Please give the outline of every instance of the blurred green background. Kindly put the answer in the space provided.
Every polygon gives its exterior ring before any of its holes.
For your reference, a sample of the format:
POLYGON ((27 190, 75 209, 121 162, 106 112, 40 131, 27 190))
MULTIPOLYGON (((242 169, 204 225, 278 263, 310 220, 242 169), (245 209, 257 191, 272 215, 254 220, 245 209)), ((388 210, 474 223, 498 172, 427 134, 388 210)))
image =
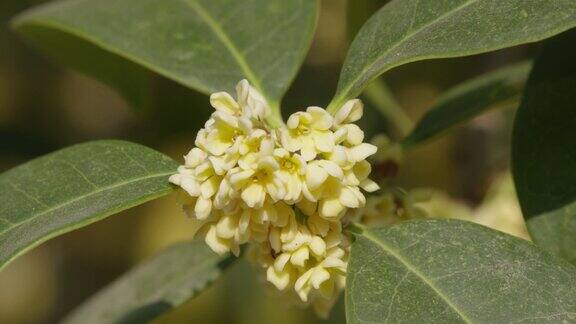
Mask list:
MULTIPOLYGON (((44 1, 38 0, 1 0, 0 8, 0 172, 35 157, 78 142, 107 138, 125 139, 149 145, 178 159, 190 149, 197 129, 203 124, 211 110, 207 98, 159 77, 155 79, 150 91, 162 94, 162 103, 153 103, 147 112, 134 113, 115 92, 94 80, 53 62, 24 43, 9 27, 10 17, 44 1)), ((53 323, 102 287, 140 261, 174 242, 190 239, 191 225, 181 212, 175 198, 171 196, 122 213, 106 220, 50 241, 17 260, 0 273, 0 323, 53 323)), ((509 134, 513 109, 488 113, 438 139, 410 151, 398 182, 407 188, 430 186, 442 189, 472 207, 482 200, 492 180, 508 167, 509 134)), ((262 285, 263 278, 244 262, 239 262, 229 273, 196 299, 159 319, 158 323, 321 323, 310 311, 291 306, 262 285)), ((368 0, 324 0, 314 43, 299 75, 284 101, 284 113, 311 105, 326 106, 336 87, 338 74, 350 37, 369 14, 383 5, 386 1, 368 0)), ((523 47, 467 58, 429 61, 411 64, 387 73, 385 78, 397 99, 413 120, 417 120, 443 91, 464 80, 512 62, 530 57, 536 49, 532 47, 523 47)), ((363 126, 368 136, 387 131, 389 125, 368 102, 363 126)), ((344 323, 342 300, 333 312, 330 323, 344 323)))

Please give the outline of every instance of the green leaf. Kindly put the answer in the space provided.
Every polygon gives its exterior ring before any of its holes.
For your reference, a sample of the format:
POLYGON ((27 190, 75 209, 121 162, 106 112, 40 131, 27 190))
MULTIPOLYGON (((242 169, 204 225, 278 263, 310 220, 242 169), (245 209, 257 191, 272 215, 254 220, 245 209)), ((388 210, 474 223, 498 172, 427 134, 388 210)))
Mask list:
POLYGON ((35 46, 59 62, 91 76, 114 89, 135 109, 140 112, 149 112, 153 97, 152 91, 153 81, 151 73, 143 67, 119 56, 114 55, 109 52, 77 35, 70 33, 65 33, 58 29, 29 24, 28 25, 25 14, 21 19, 16 21, 17 30, 24 34, 28 40, 32 41, 35 46))
MULTIPOLYGON (((319 3, 314 0, 249 0, 245 1, 225 0, 68 0, 55 2, 26 12, 15 20, 16 29, 44 48, 69 57, 66 51, 75 46, 73 42, 84 41, 116 57, 107 60, 126 60, 204 93, 219 91, 232 91, 239 80, 246 78, 267 97, 273 106, 277 104, 297 72, 304 58, 313 35, 319 3)), ((113 65, 102 63, 101 55, 82 57, 83 70, 93 73, 102 64, 108 68, 113 65)), ((121 71, 99 71, 100 77, 123 83, 121 71)))
POLYGON ((63 322, 68 324, 109 323, 145 323, 178 306, 195 296, 217 279, 228 266, 236 259, 231 256, 221 257, 212 252, 202 240, 175 245, 163 251, 154 257, 137 266, 92 297, 69 315, 63 322))
POLYGON ((0 268, 21 254, 51 238, 95 222, 113 214, 167 194, 173 190, 168 181, 169 174, 175 173, 177 163, 160 153, 141 145, 119 141, 96 141, 67 148, 34 160, 4 173, 0 175, 0 256, 0 268))
POLYGON ((530 218, 527 222, 527 227, 531 236, 533 241, 539 246, 547 250, 552 253, 564 258, 576 266, 576 202, 559 210, 546 213, 536 217, 530 218))
POLYGON ((463 83, 450 90, 440 97, 435 105, 429 109, 408 137, 402 143, 407 147, 423 142, 475 117, 491 108, 509 106, 516 103, 532 66, 531 62, 521 62, 486 74, 463 83))
POLYGON ((576 320, 576 268, 566 262, 539 249, 529 242, 470 222, 444 219, 440 220, 425 220, 404 222, 394 226, 375 229, 363 229, 353 244, 347 277, 346 304, 348 323, 380 323, 391 322, 422 323, 455 323, 570 322, 576 320))
MULTIPOLYGON (((412 121, 398 102, 385 81, 381 79, 374 79, 364 90, 363 94, 371 105, 367 106, 376 108, 379 112, 397 131, 401 137, 406 136, 414 126, 412 121)), ((348 38, 353 39, 363 25, 373 12, 377 10, 380 5, 376 1, 370 0, 355 0, 353 5, 349 5, 347 9, 347 22, 348 38)))
POLYGON ((352 44, 342 70, 337 92, 331 104, 331 110, 337 109, 348 99, 358 96, 369 82, 388 70, 403 64, 426 59, 454 57, 477 54, 517 45, 541 40, 576 26, 576 2, 569 0, 544 1, 538 0, 444 0, 440 1, 394 0, 386 5, 374 15, 363 27, 352 44))
POLYGON ((516 115, 512 143, 512 167, 517 193, 524 216, 527 220, 528 229, 536 243, 550 251, 567 259, 576 264, 576 82, 576 32, 570 31, 550 41, 535 63, 534 69, 528 81, 523 99, 516 115))

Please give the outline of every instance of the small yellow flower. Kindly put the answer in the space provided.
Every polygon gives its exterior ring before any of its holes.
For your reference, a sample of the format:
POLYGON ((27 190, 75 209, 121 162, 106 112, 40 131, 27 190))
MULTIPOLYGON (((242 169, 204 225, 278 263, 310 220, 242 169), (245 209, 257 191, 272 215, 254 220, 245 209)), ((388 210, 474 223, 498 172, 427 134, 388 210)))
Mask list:
POLYGON ((326 183, 329 178, 333 178, 340 181, 343 178, 344 174, 341 168, 335 163, 331 161, 327 160, 314 160, 308 164, 306 171, 306 182, 308 190, 314 191, 318 189, 326 183))
POLYGON ((282 180, 284 182, 286 190, 286 194, 283 199, 287 202, 294 203, 300 200, 302 192, 303 178, 306 175, 307 165, 303 158, 299 154, 295 153, 292 154, 283 148, 276 148, 273 153, 279 165, 278 175, 282 180))
POLYGON ((207 225, 207 231, 205 235, 205 241, 208 246, 216 253, 220 255, 223 255, 231 251, 236 255, 239 255, 240 250, 238 245, 234 243, 232 239, 226 239, 218 236, 217 233, 216 225, 207 225))
POLYGON ((250 134, 250 133, 253 128, 252 122, 248 119, 243 117, 237 117, 221 112, 216 111, 212 116, 213 123, 208 127, 202 137, 197 138, 197 145, 216 156, 222 155, 235 144, 237 140, 241 140, 250 134))
POLYGON ((196 219, 206 219, 209 215, 212 209, 212 199, 218 189, 219 184, 221 180, 221 176, 217 175, 209 160, 200 163, 194 167, 192 166, 198 161, 198 157, 203 155, 197 150, 192 150, 187 156, 186 161, 191 164, 179 167, 177 174, 171 176, 169 181, 180 186, 191 196, 197 198, 195 204, 194 211, 196 219))
POLYGON ((280 133, 282 144, 288 151, 293 152, 300 151, 302 157, 307 161, 313 160, 319 152, 330 152, 333 148, 335 144, 335 138, 331 128, 333 124, 333 119, 331 115, 323 109, 319 107, 308 107, 306 112, 296 112, 289 117, 286 128, 281 129, 280 133))
POLYGON ((363 112, 363 103, 358 99, 353 99, 348 101, 339 109, 335 115, 334 120, 334 125, 337 126, 353 123, 357 121, 362 118, 363 112))
POLYGON ((277 172, 280 167, 277 161, 271 156, 261 158, 253 168, 244 169, 234 174, 229 178, 233 189, 240 191, 242 200, 251 208, 260 208, 263 206, 267 196, 271 198, 274 203, 283 198, 286 192, 284 184, 277 172))
POLYGON ((244 79, 240 81, 237 85, 236 89, 238 98, 238 102, 243 108, 243 114, 252 119, 262 121, 266 118, 270 111, 267 103, 263 96, 255 89, 250 85, 248 81, 244 79))
POLYGON ((363 114, 363 105, 361 101, 357 99, 353 99, 346 102, 340 110, 336 114, 334 118, 334 127, 333 127, 338 134, 337 142, 339 143, 343 142, 349 145, 358 145, 362 143, 364 139, 364 133, 358 126, 353 123, 361 118, 363 114))
POLYGON ((236 85, 237 99, 236 100, 226 92, 221 92, 215 93, 210 96, 210 103, 217 111, 236 117, 243 117, 254 121, 258 120, 262 121, 267 116, 268 110, 266 102, 260 93, 250 86, 247 80, 242 80, 236 85))
POLYGON ((325 299, 331 299, 341 286, 340 282, 346 273, 347 261, 348 255, 346 251, 339 247, 335 247, 327 251, 327 256, 319 263, 302 274, 295 282, 295 289, 301 299, 306 302, 312 289, 316 291, 325 299))

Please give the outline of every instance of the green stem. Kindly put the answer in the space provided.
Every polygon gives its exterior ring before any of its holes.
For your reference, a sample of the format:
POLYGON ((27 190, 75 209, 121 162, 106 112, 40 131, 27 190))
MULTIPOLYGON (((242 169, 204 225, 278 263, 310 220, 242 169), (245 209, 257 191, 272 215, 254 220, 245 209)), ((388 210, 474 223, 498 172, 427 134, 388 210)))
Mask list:
POLYGON ((369 84, 364 91, 364 93, 369 101, 377 108, 384 118, 388 119, 398 130, 403 138, 405 136, 414 128, 414 123, 395 99, 387 85, 381 79, 376 79, 369 84))
POLYGON ((351 223, 347 226, 347 230, 352 233, 357 234, 362 234, 367 227, 364 225, 357 223, 351 223))
POLYGON ((270 114, 267 116, 265 121, 268 126, 269 127, 273 129, 279 128, 280 127, 284 125, 283 119, 282 118, 281 111, 280 107, 278 103, 269 103, 270 110, 270 114))
POLYGON ((334 98, 330 104, 328 106, 326 110, 330 113, 330 114, 335 115, 339 109, 340 109, 343 104, 342 100, 335 98, 334 98))

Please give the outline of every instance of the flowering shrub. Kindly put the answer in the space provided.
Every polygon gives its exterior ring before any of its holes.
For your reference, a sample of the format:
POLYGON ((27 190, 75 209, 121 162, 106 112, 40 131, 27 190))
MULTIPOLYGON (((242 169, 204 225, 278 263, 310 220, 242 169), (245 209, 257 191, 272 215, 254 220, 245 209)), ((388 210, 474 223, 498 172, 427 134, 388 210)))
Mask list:
MULTIPOLYGON (((65 318, 65 323, 108 323, 147 322, 196 296, 239 258, 245 256, 255 264, 272 287, 313 308, 319 316, 327 318, 341 291, 345 291, 346 320, 351 323, 422 322, 447 323, 572 322, 576 313, 576 214, 575 131, 576 73, 576 7, 573 0, 537 1, 513 0, 389 1, 366 21, 351 41, 334 96, 324 108, 312 106, 283 119, 281 102, 301 65, 314 35, 320 6, 317 0, 102 0, 94 1, 64 1, 36 8, 17 17, 12 25, 31 42, 61 60, 113 87, 145 115, 155 108, 149 103, 173 99, 150 81, 152 73, 179 84, 179 90, 192 89, 208 95, 214 111, 197 136, 182 165, 162 153, 131 142, 108 140, 76 145, 39 158, 0 175, 0 268, 46 240, 178 190, 180 201, 201 240, 178 244, 127 273, 65 318), (477 207, 433 188, 401 188, 396 177, 413 148, 495 106, 517 106, 511 150, 513 182, 498 184, 477 207), (539 56, 532 61, 516 63, 467 81, 442 95, 415 126, 379 75, 404 64, 427 59, 468 56, 547 39, 539 56), (363 94, 384 119, 387 132, 367 141, 361 119, 364 113, 363 94), (517 205, 513 188, 517 191, 521 212, 517 205)), ((363 22, 362 6, 350 1, 351 17, 363 22)))

